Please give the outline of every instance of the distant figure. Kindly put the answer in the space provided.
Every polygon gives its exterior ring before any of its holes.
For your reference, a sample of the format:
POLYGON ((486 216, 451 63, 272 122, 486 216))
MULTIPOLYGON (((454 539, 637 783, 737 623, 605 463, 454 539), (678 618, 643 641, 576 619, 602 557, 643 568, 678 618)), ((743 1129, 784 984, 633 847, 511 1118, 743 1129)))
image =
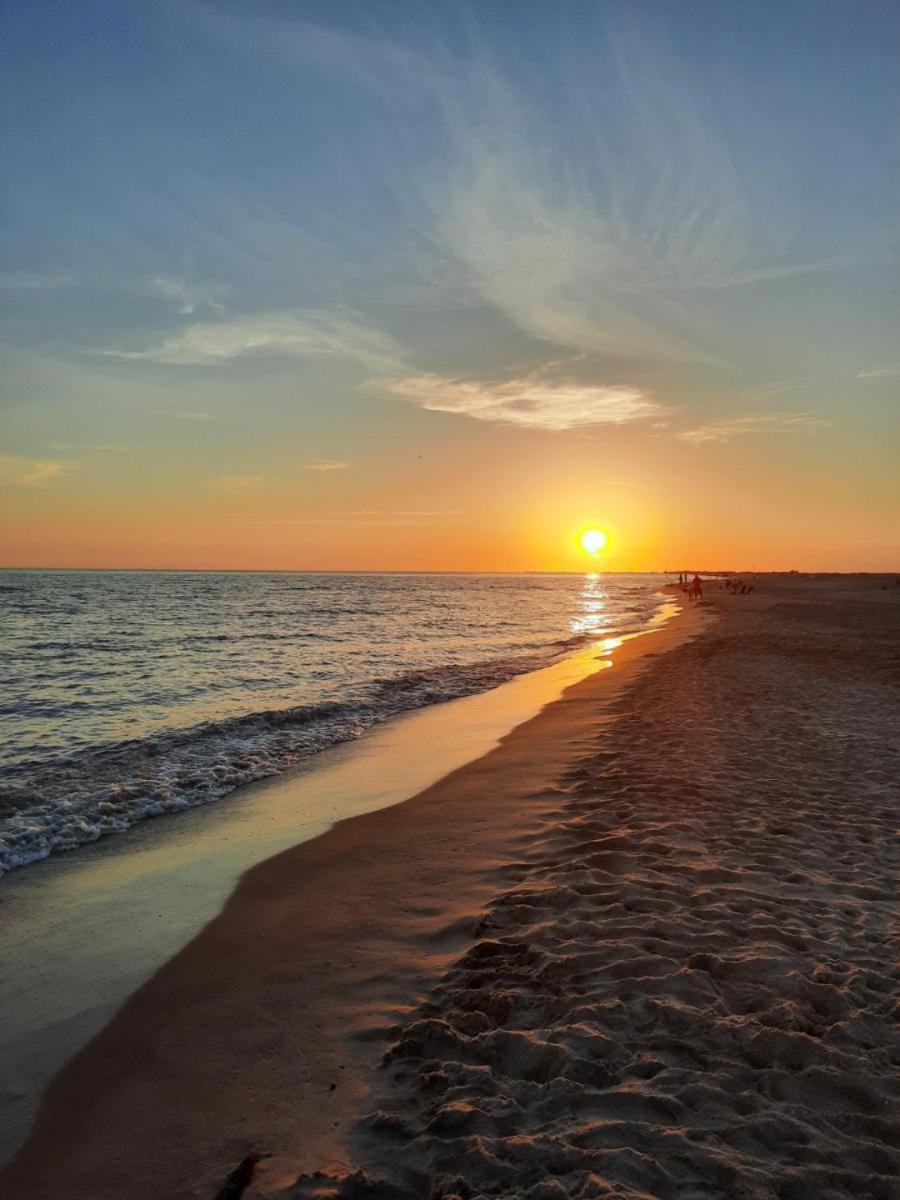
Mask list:
POLYGON ((691 596, 694 600, 698 600, 702 599, 702 582, 699 576, 696 573, 690 585, 690 590, 691 596))

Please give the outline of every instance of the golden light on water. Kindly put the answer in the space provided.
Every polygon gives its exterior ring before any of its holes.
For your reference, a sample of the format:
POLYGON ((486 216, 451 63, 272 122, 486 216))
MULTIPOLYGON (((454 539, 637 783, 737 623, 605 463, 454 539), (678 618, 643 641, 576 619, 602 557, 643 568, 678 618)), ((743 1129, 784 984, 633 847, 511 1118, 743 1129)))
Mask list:
POLYGON ((590 528, 581 533, 579 540, 582 548, 585 552, 592 556, 598 556, 605 548, 608 541, 607 535, 601 530, 596 528, 590 528))
POLYGON ((584 585, 578 598, 579 602, 578 609, 570 624, 572 633, 578 635, 598 635, 602 634, 608 622, 606 612, 608 600, 606 590, 600 576, 594 573, 586 575, 584 585))

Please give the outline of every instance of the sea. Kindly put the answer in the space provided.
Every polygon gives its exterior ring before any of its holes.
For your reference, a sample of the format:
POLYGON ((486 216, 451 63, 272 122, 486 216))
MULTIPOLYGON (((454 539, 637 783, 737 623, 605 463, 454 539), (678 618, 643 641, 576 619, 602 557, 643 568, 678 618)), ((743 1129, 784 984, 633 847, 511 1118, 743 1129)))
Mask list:
POLYGON ((664 603, 664 576, 611 574, 349 574, 222 572, 0 570, 0 670, 0 874, 129 828, 141 820, 213 802, 243 784, 290 771, 329 746, 358 737, 374 725, 400 713, 494 688, 514 676, 549 665, 592 641, 646 629, 664 603))

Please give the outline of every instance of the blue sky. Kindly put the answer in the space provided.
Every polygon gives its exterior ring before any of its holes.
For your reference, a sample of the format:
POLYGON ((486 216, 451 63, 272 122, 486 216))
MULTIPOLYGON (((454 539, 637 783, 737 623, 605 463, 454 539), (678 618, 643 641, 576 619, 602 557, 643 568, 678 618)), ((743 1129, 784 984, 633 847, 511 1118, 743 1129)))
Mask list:
MULTIPOLYGON (((347 463, 354 503, 377 502, 390 446, 421 446, 476 462, 487 445, 532 471, 536 453, 582 461, 585 440, 598 437, 617 465, 647 459, 680 480, 686 452, 697 470, 727 471, 726 452, 759 462, 783 455, 785 478, 850 470, 875 483, 865 520, 886 519, 890 463, 897 449, 898 7, 892 3, 535 3, 487 0, 474 4, 29 1, 4 7, 4 183, 0 300, 5 446, 0 475, 22 517, 51 521, 50 491, 69 507, 114 494, 139 464, 148 503, 184 471, 186 444, 199 486, 244 478, 243 493, 316 515, 323 497, 305 492, 309 463, 347 463)), ((443 498, 415 482, 408 512, 458 511, 459 496, 443 498)))

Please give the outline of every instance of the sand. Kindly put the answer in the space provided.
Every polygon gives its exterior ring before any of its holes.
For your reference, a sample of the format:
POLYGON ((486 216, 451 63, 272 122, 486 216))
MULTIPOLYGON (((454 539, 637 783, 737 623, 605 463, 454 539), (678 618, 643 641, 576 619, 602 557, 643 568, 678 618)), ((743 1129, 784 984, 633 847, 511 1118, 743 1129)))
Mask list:
POLYGON ((751 597, 712 592, 711 604, 628 648, 617 668, 579 684, 491 753, 405 804, 356 819, 249 872, 219 918, 149 982, 49 1088, 31 1137, 0 1183, 13 1197, 209 1197, 245 1152, 269 1151, 245 1197, 655 1197, 801 1200, 896 1196, 900 1160, 891 1138, 898 1102, 897 971, 892 961, 898 860, 895 843, 900 717, 900 588, 882 592, 869 581, 764 580, 751 597))
POLYGON ((219 912, 243 874, 258 863, 326 832, 336 821, 400 803, 494 748, 504 736, 560 696, 571 684, 609 665, 594 646, 588 646, 548 667, 521 675, 493 690, 421 709, 378 725, 354 741, 324 751, 298 771, 243 788, 215 804, 139 824, 128 831, 0 878, 0 1166, 11 1158, 25 1136, 45 1086, 71 1058, 106 1025, 125 1000, 204 928, 219 912))

